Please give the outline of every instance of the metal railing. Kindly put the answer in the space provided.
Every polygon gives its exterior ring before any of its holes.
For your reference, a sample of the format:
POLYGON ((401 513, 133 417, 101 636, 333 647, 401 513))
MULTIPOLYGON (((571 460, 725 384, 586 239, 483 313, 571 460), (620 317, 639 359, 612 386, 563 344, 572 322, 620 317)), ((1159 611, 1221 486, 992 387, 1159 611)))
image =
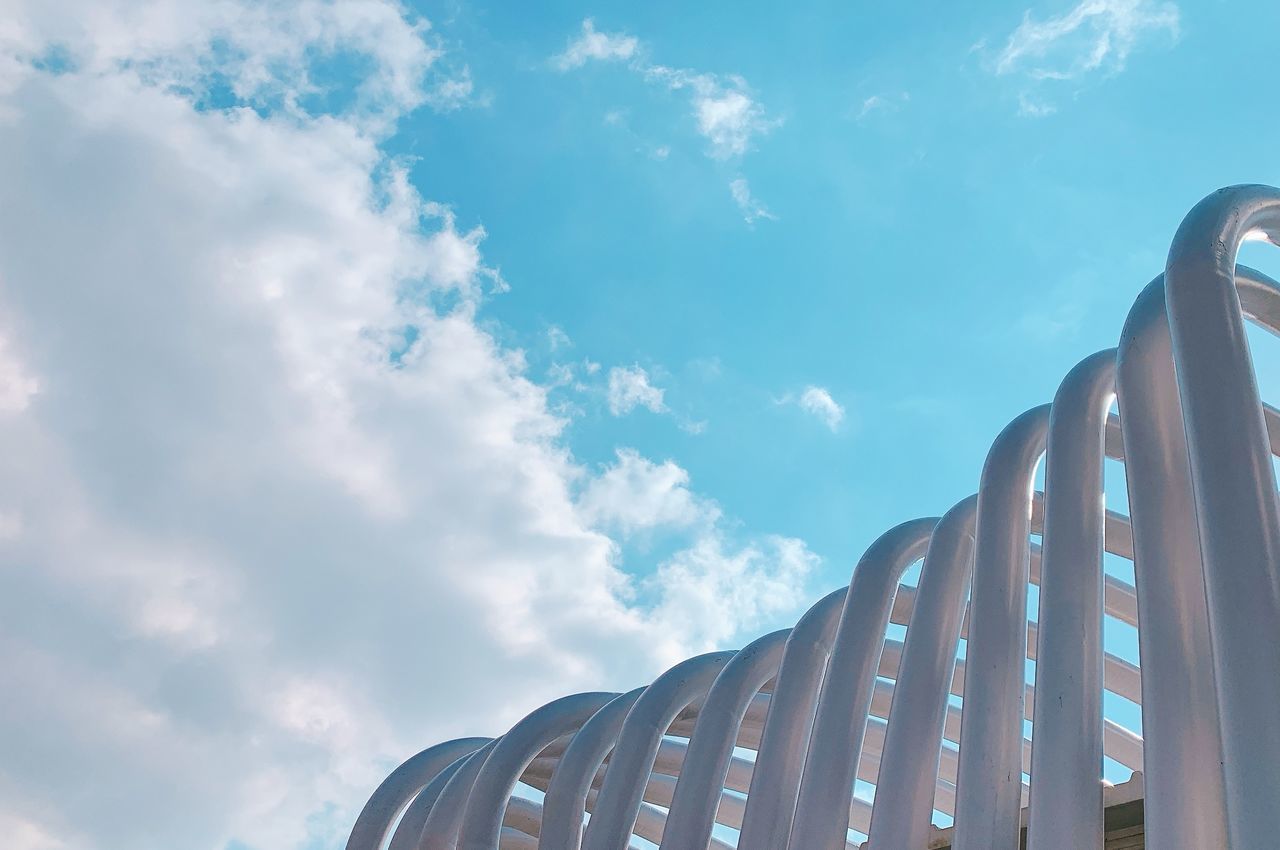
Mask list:
POLYGON ((1024 815, 1030 850, 1074 850, 1103 847, 1103 756, 1144 773, 1146 845, 1157 850, 1271 847, 1280 792, 1280 518, 1271 455, 1280 452, 1280 412, 1261 404, 1245 334, 1245 319, 1280 334, 1280 284, 1235 262, 1242 241, 1259 236, 1280 245, 1280 189, 1237 185, 1209 195, 1188 214, 1174 237, 1165 272, 1140 292, 1117 347, 1088 356, 1065 377, 1052 402, 1016 417, 991 445, 977 491, 939 518, 910 520, 886 532, 862 555, 849 585, 819 600, 793 628, 766 635, 741 650, 705 654, 678 664, 650 685, 626 694, 580 693, 540 707, 498 739, 460 739, 431 747, 403 763, 374 792, 352 830, 346 850, 515 850, 621 850, 646 842, 671 850, 734 847, 712 832, 719 823, 743 850, 844 850, 854 829, 876 850, 924 850, 935 810, 953 816, 955 850, 1017 848, 1024 815), (1137 627, 1142 669, 1104 650, 1103 614, 1137 627), (1102 464, 1106 457, 1124 463, 1130 517, 1105 511, 1102 464), (1104 690, 1139 703, 1145 738, 1103 717, 1104 690), (1104 551, 1133 560, 1136 587, 1103 573, 1104 551), (1039 618, 1028 622, 1027 584, 1039 585, 1039 618), (916 587, 899 586, 905 569, 924 558, 916 587), (876 784, 873 804, 853 794, 856 779, 876 784), (544 792, 541 803, 513 794, 519 782, 544 792), (885 638, 890 622, 908 626, 904 642, 885 638), (1042 457, 1045 493, 1033 489, 1042 457), (1025 673, 1028 658, 1036 660, 1034 688, 1025 673))

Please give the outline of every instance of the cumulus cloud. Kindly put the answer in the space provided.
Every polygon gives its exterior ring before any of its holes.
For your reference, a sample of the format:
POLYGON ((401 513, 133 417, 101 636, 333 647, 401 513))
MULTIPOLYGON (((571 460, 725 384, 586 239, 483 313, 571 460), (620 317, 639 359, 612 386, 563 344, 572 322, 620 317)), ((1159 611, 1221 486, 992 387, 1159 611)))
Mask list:
POLYGON ((610 412, 615 416, 626 415, 638 407, 642 407, 654 413, 661 413, 667 410, 664 400, 664 390, 653 385, 646 370, 638 365, 627 367, 613 367, 608 374, 607 400, 610 412))
POLYGON ((805 600, 805 581, 818 562, 801 540, 776 536, 728 553, 722 537, 712 532, 663 563, 649 584, 660 590, 660 600, 653 614, 664 623, 659 644, 662 652, 674 663, 686 647, 695 646, 697 651, 709 651, 725 642, 745 622, 756 628, 777 614, 794 609, 805 600))
MULTIPOLYGON (((1159 0, 1082 0, 1074 8, 1058 16, 1037 21, 1028 10, 1018 27, 1010 34, 1004 47, 994 58, 993 69, 997 75, 1020 74, 1034 87, 1047 81, 1077 81, 1091 76, 1115 74, 1123 70, 1130 55, 1144 38, 1162 33, 1171 40, 1179 35, 1180 13, 1176 4, 1159 0)), ((1020 114, 1036 117, 1053 113, 1053 107, 1024 93, 1020 95, 1020 114)))
MULTIPOLYGON (((0 176, 9 200, 0 210, 0 440, 0 677, 7 691, 0 727, 0 834, 23 848, 243 847, 252 850, 339 847, 359 805, 394 763, 430 742, 461 734, 496 733, 534 705, 572 689, 631 688, 675 656, 733 639, 794 601, 812 555, 797 540, 729 534, 675 466, 626 456, 602 472, 575 461, 545 387, 528 377, 522 355, 485 331, 484 300, 505 286, 483 257, 484 231, 422 196, 380 144, 401 116, 459 79, 425 23, 390 0, 69 2, 12 4, 0 46, 0 176), (693 535, 658 571, 665 583, 652 590, 623 570, 622 538, 646 527, 693 535), (616 489, 651 493, 649 513, 622 511, 616 489), (353 82, 331 81, 326 61, 355 57, 353 82), (682 618, 722 590, 734 596, 691 625, 682 618), (686 511, 703 512, 702 524, 679 525, 686 511)), ((632 405, 662 404, 653 387, 632 405)))
POLYGON ((833 399, 828 390, 817 386, 808 386, 793 400, 805 412, 815 417, 833 432, 837 430, 845 418, 845 409, 833 399))
POLYGON ((603 33, 596 30, 592 19, 588 18, 582 22, 581 31, 576 38, 571 39, 564 52, 553 58, 553 64, 560 70, 565 71, 581 67, 591 60, 606 61, 626 60, 634 56, 638 46, 638 39, 622 33, 616 34, 603 33))
POLYGON ((683 528, 716 521, 720 516, 719 508, 707 500, 698 497, 688 489, 689 474, 672 460, 656 463, 643 457, 635 449, 623 448, 616 451, 616 462, 592 479, 579 500, 580 507, 588 523, 595 527, 618 530, 625 534, 665 527, 683 528))

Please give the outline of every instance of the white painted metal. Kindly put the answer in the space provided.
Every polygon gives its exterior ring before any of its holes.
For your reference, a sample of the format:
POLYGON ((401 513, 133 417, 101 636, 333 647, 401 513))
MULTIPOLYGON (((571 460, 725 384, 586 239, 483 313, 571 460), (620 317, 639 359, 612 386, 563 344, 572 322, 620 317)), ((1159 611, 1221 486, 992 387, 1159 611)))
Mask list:
POLYGON ((846 829, 868 833, 874 850, 925 850, 934 810, 955 815, 954 846, 963 850, 1013 850, 1026 816, 1029 850, 1102 847, 1102 754, 1145 773, 1146 846, 1158 850, 1269 847, 1280 776, 1280 521, 1271 456, 1280 452, 1280 412, 1261 403, 1243 330, 1246 318, 1280 334, 1280 284, 1234 262, 1240 243, 1255 234, 1280 243, 1280 189, 1240 185, 1213 194, 1191 210, 1174 239, 1166 271, 1138 295, 1117 349, 1092 355, 1069 373, 1051 403, 1017 417, 992 444, 977 491, 941 518, 905 522, 878 539, 861 558, 849 586, 820 599, 792 629, 769 634, 739 651, 699 655, 626 695, 582 694, 547 704, 494 741, 474 737, 437 745, 404 762, 375 790, 354 824, 346 850, 423 850, 629 848, 642 839, 670 850, 734 847, 713 825, 737 830, 740 850, 844 850, 855 845, 846 829), (1137 626, 1142 669, 1103 650, 1103 617, 1137 626), (1105 511, 1102 483, 1103 456, 1124 463, 1131 516, 1105 511), (1104 690, 1141 704, 1144 738, 1101 716, 1104 690), (1134 560, 1135 587, 1102 572, 1102 551, 1134 560), (904 569, 923 556, 919 587, 898 587, 904 569), (855 779, 879 785, 874 804, 852 794, 855 779), (1045 494, 1033 492, 1034 474, 1047 443, 1045 494), (1039 584, 1040 615, 1028 621, 1028 585, 1039 584), (885 637, 890 622, 908 626, 905 642, 885 637), (545 793, 541 804, 521 794, 519 782, 545 793), (1024 673, 1029 659, 1037 661, 1034 689, 1024 673))

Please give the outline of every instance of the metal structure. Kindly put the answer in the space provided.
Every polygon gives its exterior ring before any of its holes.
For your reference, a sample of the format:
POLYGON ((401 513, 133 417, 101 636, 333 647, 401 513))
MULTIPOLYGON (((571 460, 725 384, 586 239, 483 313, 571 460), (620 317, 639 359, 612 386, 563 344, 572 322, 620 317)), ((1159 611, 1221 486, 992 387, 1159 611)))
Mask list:
POLYGON ((925 850, 935 809, 953 817, 956 850, 1016 849, 1024 824, 1030 850, 1074 850, 1103 847, 1103 755, 1144 774, 1146 846, 1160 850, 1272 847, 1280 792, 1280 517, 1271 455, 1280 452, 1280 412, 1261 404, 1245 335, 1246 318, 1280 335, 1280 284, 1235 262, 1242 240, 1260 235, 1280 245, 1280 189, 1240 185, 1213 193, 1188 214, 1174 237, 1165 272, 1142 291, 1128 316, 1118 347, 1088 356, 1066 376, 1053 400, 1014 419, 992 444, 976 491, 941 517, 908 521, 884 533, 863 555, 848 586, 821 599, 791 629, 768 634, 741 650, 705 654, 676 665, 648 686, 623 695, 586 692, 540 707, 498 739, 461 739, 431 747, 402 764, 376 790, 354 825, 346 850, 518 850, 615 850, 656 845, 675 850, 736 847, 742 850, 835 850, 856 846, 849 829, 867 836, 873 850, 925 850), (1104 614, 1138 628, 1141 668, 1104 651, 1104 614), (1103 458, 1125 464, 1130 516, 1104 509, 1103 458), (1141 705, 1144 737, 1103 718, 1104 689, 1141 705), (1103 551, 1134 561, 1135 587, 1104 573, 1103 551), (873 804, 854 794, 855 779, 877 784, 873 804), (917 586, 899 585, 905 569, 924 558, 917 586), (1039 586, 1039 617, 1028 620, 1028 583, 1039 586), (885 638, 889 623, 907 626, 905 642, 885 638), (1045 492, 1033 486, 1043 456, 1045 492), (1026 681, 1027 658, 1035 660, 1034 687, 1026 681))

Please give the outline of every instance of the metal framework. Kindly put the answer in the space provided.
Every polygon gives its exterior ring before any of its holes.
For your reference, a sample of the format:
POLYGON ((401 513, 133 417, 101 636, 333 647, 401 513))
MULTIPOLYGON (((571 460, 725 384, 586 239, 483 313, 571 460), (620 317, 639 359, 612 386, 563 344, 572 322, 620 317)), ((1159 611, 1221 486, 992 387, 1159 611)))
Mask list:
POLYGON ((1280 452, 1280 412, 1261 404, 1245 334, 1246 318, 1280 335, 1280 284, 1235 262, 1242 241, 1259 235, 1280 245, 1280 189, 1250 185, 1221 189, 1193 207, 1173 239, 1166 270, 1138 295, 1117 347, 1088 356, 1069 372, 1051 402, 1014 418, 990 448, 977 491, 939 518, 913 519, 887 531, 862 555, 849 584, 818 601, 792 628, 768 634, 740 650, 708 653, 677 664, 648 686, 625 694, 587 693, 565 697, 533 711, 501 737, 452 740, 412 756, 376 789, 354 825, 346 850, 508 849, 613 850, 654 845, 671 850, 733 847, 711 833, 718 822, 741 850, 840 850, 855 846, 848 829, 867 834, 873 850, 925 850, 934 809, 953 816, 956 850, 1016 849, 1024 823, 1030 850, 1074 850, 1103 847, 1103 754, 1144 774, 1146 846, 1166 850, 1271 847, 1280 792, 1280 518, 1271 455, 1280 452), (1104 651, 1103 614, 1139 628, 1141 669, 1104 651), (1125 464, 1130 516, 1104 509, 1103 458, 1125 464), (1141 705, 1144 737, 1103 718, 1104 689, 1141 705), (1103 572, 1103 551, 1134 561, 1135 588, 1103 572), (874 805, 853 794, 855 779, 877 784, 874 805), (1027 583, 1039 585, 1039 615, 1028 621, 1027 583), (899 585, 905 569, 924 558, 917 586, 899 585), (905 642, 885 638, 889 623, 908 626, 905 642), (518 782, 542 792, 541 803, 516 792, 518 782), (1045 492, 1033 486, 1043 456, 1045 492), (1028 658, 1036 660, 1034 688, 1025 673, 1028 658))

